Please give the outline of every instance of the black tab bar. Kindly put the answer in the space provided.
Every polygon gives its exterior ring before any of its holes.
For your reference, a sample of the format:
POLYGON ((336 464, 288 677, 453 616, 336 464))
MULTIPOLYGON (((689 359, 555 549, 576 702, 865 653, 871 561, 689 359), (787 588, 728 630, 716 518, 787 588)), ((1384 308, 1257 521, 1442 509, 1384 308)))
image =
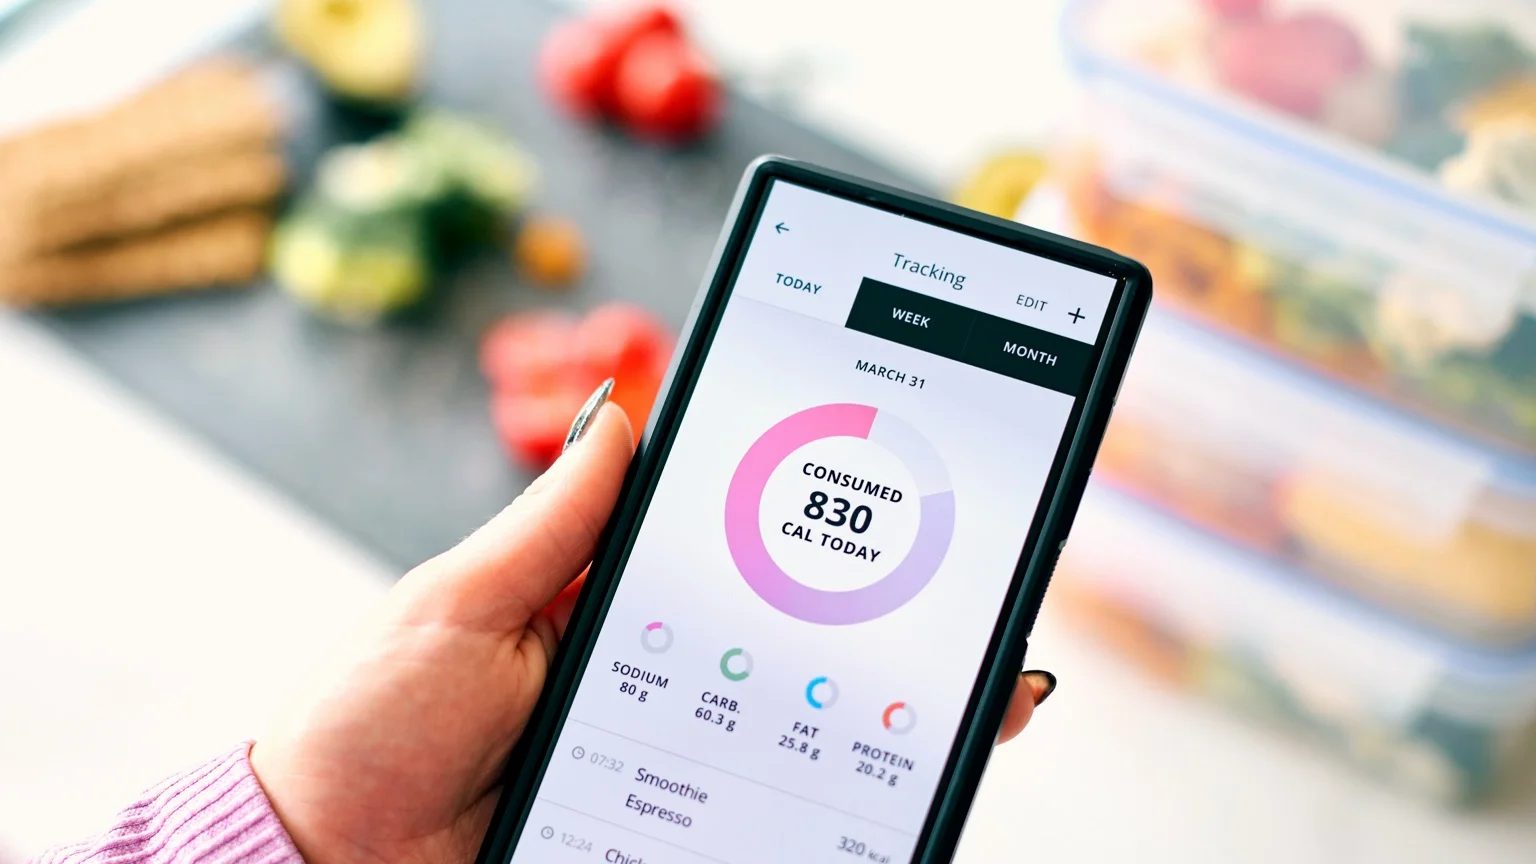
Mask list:
POLYGON ((984 313, 979 312, 960 360, 965 363, 1073 396, 1081 392, 1092 355, 1093 346, 1079 341, 984 313))
POLYGON ((865 277, 844 326, 849 328, 927 352, 958 360, 976 315, 973 310, 865 277))
POLYGON ((864 277, 845 325, 851 329, 1076 397, 1081 391, 1093 353, 1092 345, 864 277))

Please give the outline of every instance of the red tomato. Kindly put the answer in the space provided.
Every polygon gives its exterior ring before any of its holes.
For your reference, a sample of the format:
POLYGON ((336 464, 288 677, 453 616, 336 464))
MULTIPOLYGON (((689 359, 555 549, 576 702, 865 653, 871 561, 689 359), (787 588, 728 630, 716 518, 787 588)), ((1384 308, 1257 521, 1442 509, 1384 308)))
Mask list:
POLYGON ((574 336, 576 351, 593 370, 605 377, 626 369, 650 369, 659 359, 664 365, 671 353, 671 339, 666 329, 651 313, 637 306, 615 303, 596 308, 578 325, 574 336))
POLYGON ((620 62, 637 42, 652 33, 681 34, 681 23, 668 7, 658 4, 649 4, 617 13, 567 21, 556 27, 544 40, 538 60, 539 80, 550 98, 575 116, 593 120, 616 111, 614 90, 620 62))
POLYGON ((579 117, 593 119, 601 116, 610 109, 613 82, 622 57, 619 41, 619 34, 610 23, 595 20, 579 19, 562 23, 545 38, 538 57, 538 75, 540 83, 549 98, 568 112, 579 117))
POLYGON ((535 312, 509 316, 490 328, 481 345, 481 365, 492 386, 492 419, 503 444, 512 455, 529 464, 545 465, 557 457, 575 413, 605 378, 616 379, 610 400, 622 407, 637 430, 643 427, 658 391, 671 354, 672 341, 666 328, 645 309, 625 304, 609 304, 595 309, 578 323, 558 312, 535 312))
POLYGON ((636 134, 658 140, 679 141, 696 137, 707 131, 718 117, 721 97, 713 69, 703 55, 678 34, 653 33, 637 41, 621 61, 615 87, 615 96, 619 115, 636 134))
POLYGON ((577 359, 573 337, 577 325, 568 315, 555 312, 539 312, 505 317, 492 327, 483 338, 480 348, 480 364, 483 373, 495 388, 537 389, 559 379, 568 378, 573 364, 577 359))
POLYGON ((544 394, 493 394, 491 407, 494 426, 503 445, 510 454, 530 465, 543 466, 550 464, 559 456, 573 419, 591 393, 567 386, 544 394))
POLYGON ((624 409, 637 432, 646 422, 671 356, 672 340, 664 326, 650 313, 638 307, 621 304, 612 304, 593 310, 577 329, 576 345, 594 375, 594 386, 604 378, 613 377, 616 385, 609 399, 624 409))
POLYGON ((609 399, 624 410, 636 436, 643 430, 656 401, 666 368, 664 364, 660 368, 629 370, 617 377, 609 399))

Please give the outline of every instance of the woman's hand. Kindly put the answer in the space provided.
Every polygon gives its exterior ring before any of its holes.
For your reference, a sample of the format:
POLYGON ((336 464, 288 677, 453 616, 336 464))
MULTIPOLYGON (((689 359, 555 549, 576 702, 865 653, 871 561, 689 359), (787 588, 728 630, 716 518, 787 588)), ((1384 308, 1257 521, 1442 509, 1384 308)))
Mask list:
MULTIPOLYGON (((569 617, 582 574, 615 502, 634 447, 632 432, 622 411, 612 405, 600 408, 577 443, 512 504, 458 546, 414 569, 395 586, 348 656, 251 753, 251 763, 278 815, 309 864, 420 862, 424 864, 465 864, 472 861, 491 817, 505 760, 528 720, 569 617)), ((1046 674, 1026 673, 1009 709, 999 740, 1006 741, 1024 728, 1035 705, 1055 683, 1046 674)))

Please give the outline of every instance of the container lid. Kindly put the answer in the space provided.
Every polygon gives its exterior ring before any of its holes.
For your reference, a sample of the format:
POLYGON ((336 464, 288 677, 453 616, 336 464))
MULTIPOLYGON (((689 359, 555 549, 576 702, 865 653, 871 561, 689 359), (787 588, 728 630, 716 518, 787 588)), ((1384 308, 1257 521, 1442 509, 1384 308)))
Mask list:
POLYGON ((1429 710, 1474 723, 1505 725, 1536 717, 1536 649, 1498 652, 1476 649, 1395 617, 1268 558, 1225 541, 1101 484, 1092 484, 1062 557, 1067 579, 1087 579, 1104 590, 1132 599, 1133 605, 1171 629, 1188 635, 1196 642, 1247 647, 1287 674, 1288 681, 1312 676, 1342 691, 1339 698, 1365 701, 1372 714, 1402 724, 1429 710))
POLYGON ((1205 327, 1175 310, 1158 307, 1149 316, 1119 400, 1121 408, 1139 415, 1172 417, 1180 427, 1233 438, 1249 452, 1280 452, 1321 467, 1362 490, 1363 496, 1382 504, 1379 515, 1426 539, 1450 535, 1477 511, 1477 518, 1516 534, 1536 535, 1536 457, 1455 431, 1380 399, 1353 389, 1232 336, 1205 327))

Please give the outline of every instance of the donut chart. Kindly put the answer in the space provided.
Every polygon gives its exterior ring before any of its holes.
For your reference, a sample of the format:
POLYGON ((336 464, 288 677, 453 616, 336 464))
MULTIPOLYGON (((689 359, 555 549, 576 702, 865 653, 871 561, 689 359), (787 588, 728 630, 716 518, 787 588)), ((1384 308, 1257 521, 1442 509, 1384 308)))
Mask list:
POLYGON ((819 711, 830 708, 837 702, 840 692, 836 683, 826 676, 820 676, 811 680, 807 685, 805 691, 805 697, 808 704, 819 711))
POLYGON ((650 622, 642 631, 640 640, 643 649, 650 653, 657 654, 664 653, 672 646, 674 638, 672 629, 664 623, 659 621, 650 622))
POLYGON ((882 714, 882 723, 886 729, 897 735, 904 735, 910 732, 915 727, 917 719, 915 710, 905 702, 898 701, 890 704, 882 714))
POLYGON ((774 424, 751 445, 733 473, 725 502, 725 534, 732 560, 748 586, 762 599, 786 615, 811 623, 830 625, 858 624, 886 615, 912 600, 933 578, 948 551, 955 524, 954 495, 946 467, 928 440, 900 418, 870 406, 851 403, 832 403, 802 410, 774 424), (920 517, 917 532, 905 558, 880 580, 856 590, 838 591, 815 589, 794 579, 777 564, 769 552, 759 527, 763 493, 772 474, 794 451, 811 442, 830 437, 862 438, 893 453, 909 470, 918 487, 920 517))

